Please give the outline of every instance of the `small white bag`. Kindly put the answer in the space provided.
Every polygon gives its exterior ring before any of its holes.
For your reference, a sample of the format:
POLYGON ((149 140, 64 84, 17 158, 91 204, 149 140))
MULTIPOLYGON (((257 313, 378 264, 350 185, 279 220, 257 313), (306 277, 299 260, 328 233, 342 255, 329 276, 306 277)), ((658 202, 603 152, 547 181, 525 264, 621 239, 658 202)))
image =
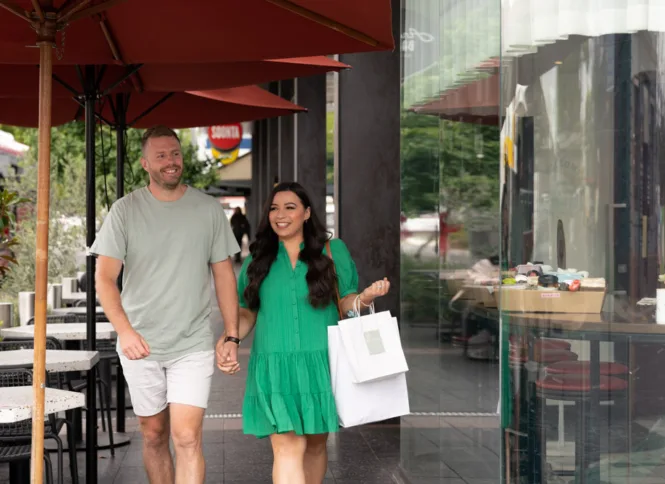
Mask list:
POLYGON ((353 383, 369 382, 404 373, 408 370, 408 365, 402 348, 397 319, 391 316, 389 311, 375 313, 374 305, 370 305, 370 313, 361 317, 357 298, 354 304, 354 318, 341 320, 338 324, 346 355, 353 371, 353 383))

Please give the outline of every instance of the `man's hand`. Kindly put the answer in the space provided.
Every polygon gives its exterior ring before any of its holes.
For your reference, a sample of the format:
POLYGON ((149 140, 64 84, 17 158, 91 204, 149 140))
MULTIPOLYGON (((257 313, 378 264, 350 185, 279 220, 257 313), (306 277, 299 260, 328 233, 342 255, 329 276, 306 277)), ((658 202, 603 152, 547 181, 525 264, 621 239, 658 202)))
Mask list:
POLYGON ((216 348, 217 367, 223 372, 227 374, 235 374, 240 368, 238 360, 238 345, 233 342, 224 342, 225 336, 222 336, 217 343, 216 348))
POLYGON ((128 329, 118 335, 120 343, 120 347, 124 355, 130 360, 135 360, 144 358, 150 355, 150 351, 149 346, 140 334, 133 329, 128 329))

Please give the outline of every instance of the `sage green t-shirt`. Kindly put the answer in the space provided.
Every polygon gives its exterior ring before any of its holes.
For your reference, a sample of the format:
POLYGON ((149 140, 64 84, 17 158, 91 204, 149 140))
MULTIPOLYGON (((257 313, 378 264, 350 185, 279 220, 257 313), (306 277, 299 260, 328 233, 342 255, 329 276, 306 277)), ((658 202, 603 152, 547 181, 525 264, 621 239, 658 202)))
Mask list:
POLYGON ((132 326, 149 343, 151 360, 168 360, 193 352, 213 349, 212 333, 209 324, 211 309, 211 273, 210 264, 222 261, 238 252, 239 248, 221 204, 215 199, 189 186, 180 200, 170 202, 158 201, 145 186, 129 194, 113 204, 91 249, 91 253, 124 261, 122 304, 132 326))

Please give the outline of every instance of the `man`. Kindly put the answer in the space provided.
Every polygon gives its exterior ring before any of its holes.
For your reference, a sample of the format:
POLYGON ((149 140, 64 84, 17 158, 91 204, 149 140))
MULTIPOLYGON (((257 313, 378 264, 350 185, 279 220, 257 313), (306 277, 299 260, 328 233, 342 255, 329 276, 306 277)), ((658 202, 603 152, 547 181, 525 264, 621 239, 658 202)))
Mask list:
POLYGON ((217 365, 237 363, 238 307, 235 278, 231 257, 239 250, 222 206, 213 198, 181 183, 183 160, 179 139, 174 130, 158 125, 146 131, 142 140, 142 165, 149 175, 149 185, 133 192, 114 203, 91 250, 98 258, 96 277, 97 290, 102 306, 118 335, 118 352, 143 437, 143 453, 146 470, 151 484, 200 484, 204 482, 205 467, 202 449, 202 424, 215 363, 211 330, 209 326, 210 304, 210 271, 214 279, 218 304, 224 319, 227 337, 217 343, 217 365), (169 450, 169 433, 173 441, 176 457, 175 470, 169 450), (116 283, 124 262, 122 297, 116 283))

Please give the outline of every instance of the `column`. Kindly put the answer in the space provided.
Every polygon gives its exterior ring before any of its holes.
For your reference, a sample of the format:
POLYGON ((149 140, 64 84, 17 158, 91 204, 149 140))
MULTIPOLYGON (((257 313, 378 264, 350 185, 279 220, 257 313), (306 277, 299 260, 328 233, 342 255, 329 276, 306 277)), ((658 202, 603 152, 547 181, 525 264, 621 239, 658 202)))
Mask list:
POLYGON ((306 188, 312 199, 312 203, 316 212, 325 224, 326 192, 326 74, 303 78, 294 80, 294 102, 308 109, 308 112, 298 114, 293 117, 294 131, 293 169, 294 179, 306 188))
MULTIPOLYGON (((336 166, 338 185, 339 236, 346 242, 356 263, 360 277, 360 290, 373 280, 388 277, 392 285, 391 293, 376 305, 381 309, 387 309, 399 318, 400 244, 400 66, 399 48, 392 52, 342 55, 340 61, 351 65, 353 69, 339 73, 338 102, 338 161, 336 166)), ((395 38, 399 40, 399 23, 400 1, 393 0, 393 29, 395 38)))
MULTIPOLYGON (((295 176, 294 169, 294 137, 295 115, 289 115, 278 118, 279 151, 278 156, 278 173, 279 181, 294 181, 295 176)), ((279 96, 294 103, 294 80, 286 80, 279 83, 279 96)))

